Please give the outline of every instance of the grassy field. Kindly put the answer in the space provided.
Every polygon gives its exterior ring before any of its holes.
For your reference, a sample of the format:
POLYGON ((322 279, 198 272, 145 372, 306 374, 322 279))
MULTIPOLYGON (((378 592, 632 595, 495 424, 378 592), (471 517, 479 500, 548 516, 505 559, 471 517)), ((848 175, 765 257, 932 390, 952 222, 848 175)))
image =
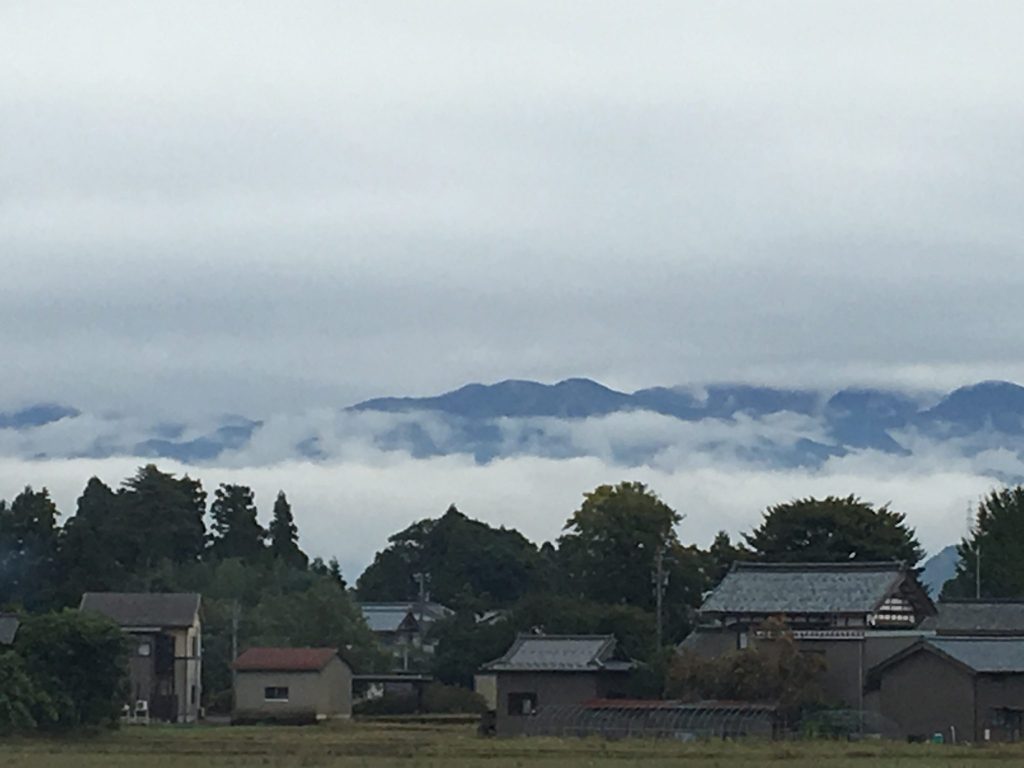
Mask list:
POLYGON ((496 740, 476 737, 473 727, 346 723, 311 727, 134 727, 95 736, 57 739, 17 739, 0 742, 0 765, 4 768, 52 768, 58 766, 85 768, 216 768, 231 766, 322 766, 345 768, 358 766, 464 768, 481 765, 486 768, 616 766, 641 765, 647 768, 686 766, 692 768, 774 765, 797 768, 849 768, 873 766, 940 768, 1024 765, 1024 746, 950 747, 885 743, 737 743, 707 742, 686 744, 632 740, 611 742, 595 739, 528 739, 496 740))

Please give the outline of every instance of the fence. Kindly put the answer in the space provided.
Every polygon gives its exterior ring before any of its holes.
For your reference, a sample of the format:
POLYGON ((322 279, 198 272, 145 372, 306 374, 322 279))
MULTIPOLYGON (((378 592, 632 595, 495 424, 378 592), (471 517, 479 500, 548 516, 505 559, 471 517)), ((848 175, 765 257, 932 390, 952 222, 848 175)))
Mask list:
POLYGON ((538 708, 524 723, 524 734, 538 736, 581 736, 598 735, 608 738, 664 738, 687 741, 705 738, 736 738, 753 737, 769 739, 776 736, 779 727, 775 708, 770 705, 716 702, 685 703, 670 701, 609 701, 578 706, 551 706, 538 708))
POLYGON ((807 715, 797 723, 786 723, 775 707, 769 704, 712 701, 704 702, 605 700, 582 705, 541 707, 523 721, 523 734, 532 736, 581 737, 596 735, 611 739, 630 738, 669 739, 683 741, 711 739, 842 739, 877 738, 893 733, 893 724, 874 712, 859 710, 823 710, 807 715))

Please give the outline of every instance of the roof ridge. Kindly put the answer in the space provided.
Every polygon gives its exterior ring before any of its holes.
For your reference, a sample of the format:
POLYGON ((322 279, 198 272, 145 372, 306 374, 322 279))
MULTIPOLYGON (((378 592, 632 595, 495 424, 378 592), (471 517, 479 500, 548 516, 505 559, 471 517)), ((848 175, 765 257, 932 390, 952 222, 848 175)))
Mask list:
POLYGON ((739 561, 734 562, 732 570, 736 571, 745 570, 863 570, 902 569, 906 567, 905 562, 900 560, 882 561, 858 561, 854 560, 841 562, 818 562, 814 561, 800 562, 773 562, 739 561))

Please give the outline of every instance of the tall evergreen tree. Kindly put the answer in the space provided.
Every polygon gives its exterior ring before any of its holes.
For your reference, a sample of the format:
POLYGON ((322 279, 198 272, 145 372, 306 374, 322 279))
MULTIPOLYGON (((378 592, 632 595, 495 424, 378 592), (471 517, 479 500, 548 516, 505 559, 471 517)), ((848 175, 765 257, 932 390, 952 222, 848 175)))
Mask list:
POLYGON ((308 558, 298 546, 298 530, 294 520, 291 508, 284 491, 279 491, 274 505, 272 520, 269 526, 270 549, 273 557, 289 565, 299 568, 305 568, 308 564, 308 558))
POLYGON ((206 495, 200 482, 187 476, 179 479, 161 471, 154 465, 148 465, 139 469, 134 476, 125 481, 119 495, 123 505, 129 571, 137 573, 152 567, 164 559, 180 563, 196 561, 202 554, 207 540, 204 521, 206 495))
POLYGON ((76 603, 84 591, 123 589, 128 576, 128 561, 132 554, 132 545, 123 510, 122 498, 97 477, 91 477, 77 503, 76 514, 67 520, 61 532, 61 561, 65 581, 64 601, 69 604, 76 603))
POLYGON ((1024 559, 1020 556, 1024 547, 1024 486, 994 490, 979 503, 972 533, 962 540, 957 549, 959 559, 954 577, 946 582, 942 590, 942 598, 955 598, 974 597, 980 590, 980 596, 987 598, 1019 598, 1024 596, 1024 559))
POLYGON ((0 605, 23 605, 28 608, 45 607, 54 601, 57 582, 58 531, 57 520, 59 513, 46 488, 36 492, 28 485, 8 506, 0 503, 0 605))
POLYGON ((258 522, 253 491, 247 486, 232 484, 222 484, 215 492, 215 497, 210 509, 211 513, 213 534, 211 550, 215 556, 224 559, 228 558, 257 559, 264 553, 266 533, 258 522))

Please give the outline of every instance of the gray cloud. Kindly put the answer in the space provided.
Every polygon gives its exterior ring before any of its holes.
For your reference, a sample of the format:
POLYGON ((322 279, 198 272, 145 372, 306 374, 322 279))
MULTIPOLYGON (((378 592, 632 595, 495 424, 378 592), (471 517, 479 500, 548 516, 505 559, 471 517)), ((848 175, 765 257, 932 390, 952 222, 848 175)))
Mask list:
POLYGON ((621 387, 721 379, 799 383, 883 381, 942 386, 990 376, 1024 378, 1015 319, 1000 308, 1014 306, 1022 280, 1008 265, 1020 248, 1020 103, 1024 58, 1012 32, 1022 19, 1019 5, 852 4, 730 3, 703 6, 588 4, 434 6, 307 4, 301 13, 282 4, 108 3, 96 6, 9 4, 0 12, 0 94, 0 177, 0 234, 5 279, 0 284, 0 342, 19 375, 0 382, 0 402, 23 400, 40 393, 98 408, 277 411, 283 405, 337 405, 384 392, 430 392, 473 380, 590 375, 621 387))

